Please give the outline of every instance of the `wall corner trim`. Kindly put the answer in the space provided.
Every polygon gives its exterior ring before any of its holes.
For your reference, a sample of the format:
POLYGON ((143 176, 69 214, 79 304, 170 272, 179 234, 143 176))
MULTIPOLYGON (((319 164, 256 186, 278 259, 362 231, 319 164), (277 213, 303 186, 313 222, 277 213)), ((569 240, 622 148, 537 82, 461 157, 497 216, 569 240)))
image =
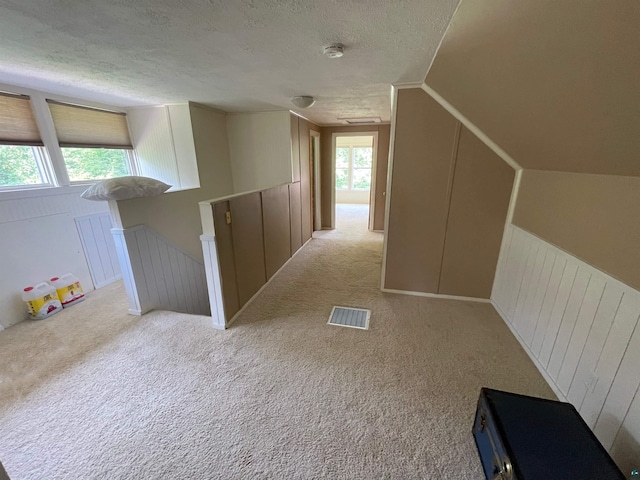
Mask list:
POLYGON ((425 83, 422 83, 420 87, 466 127, 493 151, 517 172, 518 171, 522 170, 522 168, 513 158, 491 139, 487 135, 468 119, 458 110, 439 94, 425 83))
POLYGON ((422 88, 423 82, 413 82, 409 83, 396 83, 392 84, 392 87, 396 89, 415 89, 422 88))

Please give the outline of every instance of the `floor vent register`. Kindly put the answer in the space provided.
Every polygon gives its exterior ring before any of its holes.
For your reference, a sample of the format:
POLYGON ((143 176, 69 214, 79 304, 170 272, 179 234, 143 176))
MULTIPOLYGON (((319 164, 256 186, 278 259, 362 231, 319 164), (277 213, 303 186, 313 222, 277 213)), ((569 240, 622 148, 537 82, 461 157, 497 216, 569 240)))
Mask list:
POLYGON ((331 313, 328 323, 329 325, 333 325, 353 328, 367 330, 369 329, 369 324, 371 311, 366 309, 337 306, 334 306, 331 313))

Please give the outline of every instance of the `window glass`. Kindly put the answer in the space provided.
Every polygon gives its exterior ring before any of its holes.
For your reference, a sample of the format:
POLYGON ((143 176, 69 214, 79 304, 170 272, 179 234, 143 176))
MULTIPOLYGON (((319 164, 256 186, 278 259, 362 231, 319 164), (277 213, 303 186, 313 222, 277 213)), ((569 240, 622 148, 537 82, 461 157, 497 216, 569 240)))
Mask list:
POLYGON ((340 147, 336 149, 336 168, 342 169, 343 167, 348 169, 349 165, 349 147, 340 147))
POLYGON ((33 185, 45 185, 49 183, 40 164, 40 158, 39 147, 11 145, 0 145, 0 187, 24 186, 33 185))
POLYGON ((348 172, 349 172, 348 168, 344 168, 342 169, 337 169, 336 172, 336 188, 339 189, 348 189, 349 187, 349 181, 348 172))
POLYGON ((371 169, 353 169, 353 189, 370 189, 371 183, 371 169))
POLYGON ((372 166, 372 147, 353 147, 353 156, 354 168, 366 168, 370 169, 372 166))
POLYGON ((61 148, 69 177, 71 182, 97 180, 125 176, 132 174, 131 173, 128 150, 120 149, 92 148, 78 148, 64 147, 61 148))

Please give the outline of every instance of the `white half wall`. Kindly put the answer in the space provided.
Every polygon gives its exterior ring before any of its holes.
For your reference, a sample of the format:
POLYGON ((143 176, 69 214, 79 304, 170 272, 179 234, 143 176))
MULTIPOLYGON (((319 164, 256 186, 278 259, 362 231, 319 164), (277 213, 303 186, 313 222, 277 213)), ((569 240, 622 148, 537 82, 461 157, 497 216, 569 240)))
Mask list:
POLYGON ((556 247, 513 225, 507 225, 505 232, 492 295, 493 304, 560 399, 572 403, 624 472, 638 466, 638 446, 640 442, 640 331, 637 324, 640 317, 640 296, 639 292, 556 247))
POLYGON ((291 126, 290 113, 286 111, 246 113, 227 114, 227 128, 234 192, 239 193, 270 188, 276 186, 293 182, 293 173, 291 143, 291 126))
POLYGON ((52 277, 72 272, 79 278, 85 291, 92 291, 94 286, 75 222, 76 217, 109 211, 107 202, 92 202, 80 198, 80 194, 87 186, 74 186, 42 190, 8 192, 0 194, 0 280, 0 324, 5 328, 28 318, 25 306, 21 299, 21 294, 24 287, 48 280, 52 277))
POLYGON ((191 314, 210 315, 207 281, 203 264, 174 246, 170 242, 146 225, 141 225, 125 229, 116 228, 112 229, 129 304, 129 313, 140 315, 154 309, 169 310, 191 314))

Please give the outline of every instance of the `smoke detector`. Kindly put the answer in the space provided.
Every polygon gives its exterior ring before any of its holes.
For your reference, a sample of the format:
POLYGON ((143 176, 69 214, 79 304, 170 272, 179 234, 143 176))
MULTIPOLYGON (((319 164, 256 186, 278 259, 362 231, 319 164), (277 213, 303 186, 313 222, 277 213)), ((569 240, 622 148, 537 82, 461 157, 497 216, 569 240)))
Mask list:
POLYGON ((343 45, 339 43, 335 43, 324 47, 323 51, 326 56, 330 58, 339 58, 343 56, 344 52, 344 45, 343 45))
POLYGON ((315 98, 312 96, 295 96, 291 98, 291 101, 296 107, 301 108, 308 108, 312 106, 315 102, 315 98))

